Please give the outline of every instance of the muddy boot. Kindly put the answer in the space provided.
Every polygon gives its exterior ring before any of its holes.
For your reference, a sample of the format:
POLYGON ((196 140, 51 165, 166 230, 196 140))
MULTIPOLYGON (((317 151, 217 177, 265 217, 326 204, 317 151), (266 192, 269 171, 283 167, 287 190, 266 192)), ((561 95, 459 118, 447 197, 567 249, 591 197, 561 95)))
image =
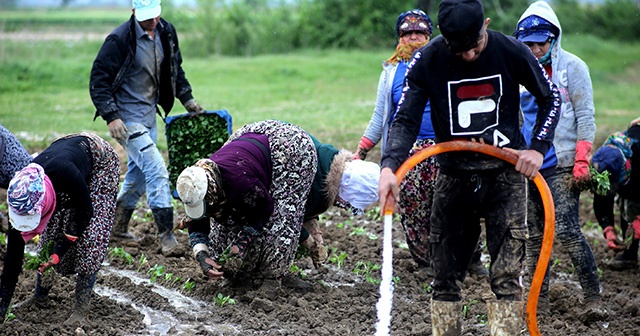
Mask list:
POLYGON ((613 259, 605 263, 607 267, 613 270, 623 270, 636 269, 638 266, 637 260, 637 256, 633 255, 634 256, 628 256, 625 250, 625 252, 617 256, 613 259))
POLYGON ((117 206, 116 209, 115 221, 112 230, 112 236, 125 240, 138 241, 139 239, 134 235, 128 231, 128 226, 133 213, 135 209, 127 209, 117 206))
POLYGON ((323 245, 323 239, 322 235, 323 233, 320 229, 320 227, 317 219, 310 219, 312 220, 305 221, 303 224, 304 229, 308 231, 310 236, 312 236, 315 240, 317 242, 321 245, 323 245))
MULTIPOLYGON (((18 309, 28 307, 36 307, 40 308, 45 309, 50 307, 50 302, 48 294, 52 287, 52 284, 47 284, 43 282, 43 276, 37 271, 36 285, 34 295, 25 300, 18 303, 12 307, 18 309)), ((53 273, 53 270, 49 271, 53 273)))
POLYGON ((63 323, 66 325, 80 325, 84 324, 87 314, 89 311, 90 302, 93 289, 96 279, 96 273, 85 275, 77 274, 75 293, 76 301, 72 315, 63 323))
POLYGON ((519 335, 524 326, 524 301, 511 301, 499 300, 487 302, 489 335, 492 336, 508 336, 519 335))
POLYGON ((314 237, 310 235, 307 239, 303 241, 300 245, 304 246, 308 250, 310 254, 315 268, 317 269, 321 267, 328 257, 328 253, 326 249, 322 244, 317 242, 314 237))
POLYGON ((461 335, 461 316, 460 303, 458 302, 437 301, 432 299, 431 306, 432 336, 457 336, 461 335))
POLYGON ((487 277, 489 276, 489 272, 482 262, 479 258, 476 260, 471 262, 468 268, 468 274, 473 275, 481 277, 487 277))
POLYGON ((179 245, 172 231, 173 229, 173 208, 158 208, 156 209, 152 209, 153 216, 157 226, 159 242, 161 246, 162 254, 166 256, 170 255, 175 249, 179 245))
POLYGON ((582 312, 578 316, 581 322, 587 325, 596 321, 600 321, 604 320, 608 318, 608 312, 605 307, 600 296, 597 295, 592 297, 586 298, 584 301, 584 308, 582 312))

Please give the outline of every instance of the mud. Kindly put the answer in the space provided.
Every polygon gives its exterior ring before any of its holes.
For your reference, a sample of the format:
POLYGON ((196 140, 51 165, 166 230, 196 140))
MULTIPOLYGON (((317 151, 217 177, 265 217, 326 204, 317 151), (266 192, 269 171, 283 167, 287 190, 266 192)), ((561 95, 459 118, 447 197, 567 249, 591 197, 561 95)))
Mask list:
MULTIPOLYGON (((156 239, 156 230, 149 209, 143 206, 136 210, 130 231, 143 239, 136 243, 126 243, 113 239, 110 248, 119 247, 131 255, 129 262, 112 252, 99 273, 87 321, 82 326, 64 326, 63 321, 71 314, 74 303, 75 277, 58 277, 50 294, 49 308, 18 308, 11 310, 16 317, 0 326, 0 334, 5 335, 357 335, 373 335, 376 330, 376 305, 379 295, 380 271, 371 271, 368 276, 354 272, 357 267, 382 264, 382 221, 373 210, 355 218, 333 208, 320 220, 331 259, 324 267, 315 270, 309 257, 302 257, 294 263, 302 273, 294 273, 282 282, 258 279, 244 283, 231 283, 225 280, 215 282, 207 280, 201 273, 188 247, 188 234, 183 231, 175 232, 181 247, 175 255, 167 257, 161 255, 156 239), (236 303, 217 304, 213 297, 233 299, 236 303)), ((606 267, 606 261, 615 256, 608 249, 592 214, 589 194, 583 194, 581 208, 583 230, 594 251, 601 273, 603 304, 608 316, 602 317, 586 313, 580 287, 570 261, 560 245, 555 244, 551 258, 551 315, 537 319, 541 335, 640 335, 640 292, 638 284, 638 270, 613 270, 606 267)), ((397 277, 393 296, 391 335, 431 335, 429 292, 430 278, 424 270, 418 270, 405 247, 401 226, 396 219, 393 231, 393 276, 397 277)), ((488 335, 486 301, 493 299, 487 279, 468 276, 463 283, 463 335, 488 335)), ((13 303, 23 301, 32 295, 35 282, 35 273, 25 270, 20 277, 13 303)), ((176 224, 183 213, 182 207, 176 203, 176 224)), ((6 247, 0 243, 0 259, 4 259, 6 247)), ((485 255, 482 260, 487 264, 489 257, 485 255)), ((528 334, 523 322, 523 334, 528 334)))

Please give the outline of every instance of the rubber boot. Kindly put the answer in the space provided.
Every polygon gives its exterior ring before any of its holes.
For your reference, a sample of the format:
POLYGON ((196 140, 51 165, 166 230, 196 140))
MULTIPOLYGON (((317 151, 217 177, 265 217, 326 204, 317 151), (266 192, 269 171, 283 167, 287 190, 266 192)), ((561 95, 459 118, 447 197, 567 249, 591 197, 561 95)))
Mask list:
MULTIPOLYGON (((52 287, 52 284, 45 284, 43 281, 43 276, 37 271, 36 284, 34 295, 25 300, 18 303, 14 305, 14 308, 29 307, 35 306, 39 308, 49 308, 49 300, 48 295, 52 287)), ((51 269, 50 272, 54 272, 51 269)))
POLYGON ((511 301, 499 300, 487 302, 489 335, 492 336, 508 336, 519 335, 524 325, 524 301, 511 301))
POLYGON ((80 274, 77 275, 75 293, 76 300, 73 313, 64 323, 66 325, 74 325, 83 324, 89 311, 90 302, 94 285, 96 280, 96 273, 84 275, 80 274))
POLYGON ((320 243, 316 241, 314 237, 310 235, 307 239, 303 241, 300 245, 304 246, 309 252, 315 268, 318 269, 325 262, 328 257, 328 253, 325 247, 320 243))
POLYGON ((124 240, 128 240, 137 241, 138 239, 137 237, 128 231, 128 226, 133 213, 135 209, 128 209, 117 206, 116 209, 115 221, 112 230, 112 235, 115 237, 120 238, 124 240))
POLYGON ((157 226, 159 242, 161 246, 162 254, 166 256, 171 254, 178 245, 178 243, 172 231, 173 229, 173 208, 159 208, 155 209, 151 209, 157 226))
POLYGON ((431 310, 432 332, 433 336, 457 336, 461 335, 461 314, 460 303, 458 302, 437 301, 432 299, 431 302, 431 310))

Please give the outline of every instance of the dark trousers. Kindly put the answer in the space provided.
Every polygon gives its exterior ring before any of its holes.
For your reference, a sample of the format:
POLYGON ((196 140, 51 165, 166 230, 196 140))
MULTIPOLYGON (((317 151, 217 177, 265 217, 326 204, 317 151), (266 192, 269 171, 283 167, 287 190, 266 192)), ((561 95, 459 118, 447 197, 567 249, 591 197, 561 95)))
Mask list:
POLYGON ((435 277, 433 285, 433 299, 441 301, 461 301, 460 284, 464 279, 481 231, 480 219, 485 218, 487 247, 491 257, 490 274, 491 288, 497 299, 506 300, 521 300, 523 292, 520 281, 525 253, 525 243, 527 235, 526 216, 527 185, 524 177, 512 167, 499 169, 479 171, 454 171, 442 169, 437 180, 431 219, 432 227, 430 238, 433 250, 433 262, 435 277))

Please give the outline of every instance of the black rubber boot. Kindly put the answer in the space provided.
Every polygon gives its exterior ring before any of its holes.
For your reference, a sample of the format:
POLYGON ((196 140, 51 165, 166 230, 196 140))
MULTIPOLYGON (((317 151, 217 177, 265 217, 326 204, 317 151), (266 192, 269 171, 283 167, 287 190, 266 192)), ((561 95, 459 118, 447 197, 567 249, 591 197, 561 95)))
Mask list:
MULTIPOLYGON (((34 295, 25 300, 18 303, 14 305, 14 308, 29 307, 35 306, 39 308, 49 308, 49 300, 48 295, 52 287, 52 284, 43 284, 43 276, 37 271, 36 285, 34 295)), ((53 270, 49 271, 53 273, 53 270)))
POLYGON ((153 216, 157 226, 159 242, 161 246, 162 254, 166 256, 171 254, 175 249, 179 245, 172 231, 173 229, 173 208, 158 208, 156 209, 152 209, 153 216))
POLYGON ((112 230, 112 236, 125 240, 130 240, 137 241, 138 239, 137 237, 128 231, 128 226, 133 213, 135 209, 127 209, 117 206, 116 209, 115 221, 112 230))
POLYGON ((80 325, 84 323, 89 310, 91 297, 96 279, 96 273, 84 275, 80 274, 77 275, 75 293, 76 301, 72 315, 63 323, 66 325, 80 325))

